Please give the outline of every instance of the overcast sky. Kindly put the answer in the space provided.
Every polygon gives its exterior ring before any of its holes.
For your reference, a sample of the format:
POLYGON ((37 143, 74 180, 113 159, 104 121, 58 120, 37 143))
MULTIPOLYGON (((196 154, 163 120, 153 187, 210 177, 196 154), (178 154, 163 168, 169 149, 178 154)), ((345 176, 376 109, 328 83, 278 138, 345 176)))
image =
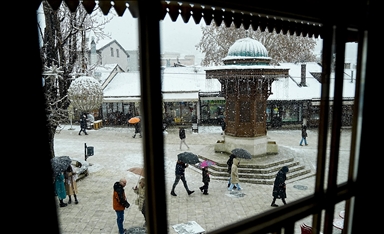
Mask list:
MULTIPOLYGON (((161 44, 161 53, 170 52, 180 53, 182 56, 191 54, 196 56, 196 61, 198 64, 202 60, 203 54, 196 50, 196 46, 199 42, 202 36, 201 27, 206 26, 204 20, 202 19, 199 24, 195 24, 192 18, 190 20, 186 25, 179 15, 177 22, 173 22, 167 14, 165 19, 160 22, 161 44)), ((138 50, 138 20, 132 17, 128 9, 121 18, 117 14, 105 28, 105 32, 109 32, 112 37, 111 39, 115 39, 127 50, 138 50)), ((318 40, 318 45, 315 50, 315 54, 319 54, 322 47, 322 40, 318 40)), ((38 11, 43 12, 40 8, 38 11)))
MULTIPOLYGON (((182 55, 189 55, 191 54, 196 56, 196 62, 202 61, 203 54, 196 50, 196 46, 200 41, 202 36, 201 27, 206 25, 203 19, 197 25, 191 17, 189 23, 184 23, 181 17, 179 16, 176 22, 173 22, 167 14, 165 19, 160 23, 161 43, 161 49, 162 53, 167 52, 176 52, 182 55)), ((105 31, 111 33, 112 37, 118 41, 126 50, 136 50, 138 47, 138 20, 133 18, 129 12, 127 12, 121 17, 115 16, 113 20, 106 26, 105 31)), ((320 54, 322 46, 322 40, 319 38, 317 47, 315 49, 315 54, 320 54)))
MULTIPOLYGON (((202 20, 197 26, 192 19, 186 25, 180 17, 175 23, 168 16, 160 23, 161 43, 161 52, 176 52, 182 55, 189 55, 191 54, 196 56, 196 60, 201 60, 202 54, 196 50, 195 44, 196 46, 200 40, 202 35, 201 30, 201 25, 205 26, 205 24, 202 20)), ((118 41, 126 50, 136 50, 138 47, 138 20, 133 18, 129 12, 127 12, 121 17, 115 16, 113 20, 105 27, 105 32, 110 32, 112 37, 118 41)))

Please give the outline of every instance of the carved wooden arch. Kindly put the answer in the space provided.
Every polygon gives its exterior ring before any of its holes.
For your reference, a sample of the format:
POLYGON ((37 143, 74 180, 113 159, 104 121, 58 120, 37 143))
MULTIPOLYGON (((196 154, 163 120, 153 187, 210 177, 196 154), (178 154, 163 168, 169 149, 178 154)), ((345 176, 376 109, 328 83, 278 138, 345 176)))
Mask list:
MULTIPOLYGON (((271 15, 260 14, 253 12, 249 12, 238 10, 227 10, 222 7, 218 7, 200 4, 194 4, 184 1, 167 1, 159 0, 159 20, 163 20, 168 13, 172 21, 176 21, 180 15, 184 23, 188 23, 192 19, 198 25, 202 18, 206 25, 210 25, 213 20, 218 27, 224 23, 227 28, 233 23, 237 29, 242 25, 246 29, 250 28, 254 31, 258 29, 262 31, 268 30, 270 32, 274 31, 279 34, 280 33, 308 37, 322 38, 322 24, 305 21, 292 20, 287 18, 275 17, 271 15)), ((81 3, 85 9, 89 14, 92 13, 96 6, 99 6, 105 16, 114 8, 118 16, 123 16, 127 9, 128 9, 134 19, 138 17, 138 0, 116 0, 112 1, 108 0, 82 0, 47 0, 53 10, 57 10, 63 2, 64 2, 73 13, 81 3)), ((149 7, 157 7, 153 5, 149 7)))

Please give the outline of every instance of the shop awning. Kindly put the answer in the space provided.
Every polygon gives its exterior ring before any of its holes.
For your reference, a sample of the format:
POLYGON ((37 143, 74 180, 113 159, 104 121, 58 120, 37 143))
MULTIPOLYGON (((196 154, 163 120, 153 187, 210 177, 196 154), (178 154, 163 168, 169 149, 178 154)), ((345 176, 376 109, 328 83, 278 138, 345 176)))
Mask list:
POLYGON ((189 92, 187 93, 163 93, 163 98, 164 102, 175 102, 192 101, 198 101, 199 97, 198 92, 189 92))
POLYGON ((104 97, 103 99, 103 103, 107 103, 120 102, 126 103, 131 102, 140 102, 141 100, 141 98, 139 97, 104 97))

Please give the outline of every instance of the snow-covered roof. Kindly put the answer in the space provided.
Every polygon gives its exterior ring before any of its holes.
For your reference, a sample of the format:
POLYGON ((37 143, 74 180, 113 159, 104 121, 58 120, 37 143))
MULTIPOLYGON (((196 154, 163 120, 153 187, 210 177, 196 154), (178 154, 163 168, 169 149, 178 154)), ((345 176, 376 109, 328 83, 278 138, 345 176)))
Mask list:
MULTIPOLYGON (((319 99, 321 96, 321 89, 322 85, 318 80, 311 75, 312 72, 321 73, 322 68, 319 64, 312 62, 306 63, 306 67, 305 80, 306 86, 300 86, 301 80, 301 64, 299 63, 296 64, 292 63, 282 63, 281 65, 290 69, 289 72, 290 78, 282 78, 275 80, 272 84, 272 92, 273 94, 269 96, 268 100, 296 100, 319 99)), ((355 79, 352 83, 350 77, 346 71, 344 78, 343 95, 344 98, 354 98, 355 94, 355 79)), ((331 73, 330 86, 330 93, 329 95, 330 99, 333 99, 334 85, 335 81, 334 77, 334 73, 331 73)))
MULTIPOLYGON (((218 80, 210 80, 205 78, 205 72, 197 67, 168 67, 163 70, 162 92, 163 91, 165 100, 180 100, 187 99, 184 101, 193 100, 198 100, 198 92, 213 92, 220 91, 221 85, 218 80)), ((133 98, 131 99, 140 98, 140 72, 121 72, 116 75, 104 89, 104 100, 111 100, 111 98, 126 98, 133 98)))
MULTIPOLYGON (((168 67, 163 70, 162 90, 164 95, 164 99, 169 101, 182 100, 186 101, 197 100, 199 92, 210 93, 219 93, 221 90, 221 83, 216 79, 207 79, 205 71, 211 68, 203 69, 199 67, 168 67)), ((287 63, 283 63, 277 68, 284 68, 289 69, 289 77, 285 78, 279 78, 272 83, 272 93, 267 100, 304 100, 317 99, 321 97, 321 83, 310 74, 313 73, 320 73, 322 68, 318 63, 306 63, 306 67, 305 80, 306 86, 300 86, 301 80, 301 64, 287 63)), ((117 74, 104 89, 104 101, 111 100, 117 101, 118 100, 140 100, 140 72, 123 72, 117 74)), ((347 69, 344 78, 343 98, 354 98, 355 88, 355 79, 352 80, 347 69)), ((334 73, 331 74, 330 94, 330 98, 333 99, 334 81, 334 73)), ((225 67, 234 67, 232 66, 222 66, 225 67)), ((239 66, 241 69, 245 66, 239 66)), ((267 68, 274 66, 265 66, 267 68)))
POLYGON ((104 65, 95 67, 94 72, 94 77, 101 83, 99 84, 103 84, 104 82, 109 76, 116 67, 117 66, 119 65, 115 64, 106 64, 104 65))

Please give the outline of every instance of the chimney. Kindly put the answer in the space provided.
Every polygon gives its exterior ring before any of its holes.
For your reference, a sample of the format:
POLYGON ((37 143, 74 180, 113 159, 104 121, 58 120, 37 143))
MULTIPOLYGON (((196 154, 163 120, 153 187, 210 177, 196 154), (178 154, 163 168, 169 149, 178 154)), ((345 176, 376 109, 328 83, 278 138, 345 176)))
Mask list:
POLYGON ((307 86, 306 83, 306 64, 301 64, 301 81, 300 86, 302 86, 306 87, 307 86))

